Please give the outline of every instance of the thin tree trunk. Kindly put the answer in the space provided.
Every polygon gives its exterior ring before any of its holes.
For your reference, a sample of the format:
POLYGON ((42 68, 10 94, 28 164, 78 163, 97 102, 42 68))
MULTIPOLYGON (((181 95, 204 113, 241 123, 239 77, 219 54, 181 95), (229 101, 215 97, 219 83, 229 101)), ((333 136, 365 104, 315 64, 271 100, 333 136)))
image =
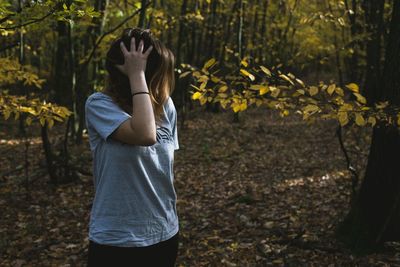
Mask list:
POLYGON ((143 28, 145 24, 146 14, 147 8, 147 4, 148 0, 142 0, 141 3, 141 9, 142 7, 139 18, 138 25, 139 28, 143 28), (146 8, 143 8, 144 7, 146 8))

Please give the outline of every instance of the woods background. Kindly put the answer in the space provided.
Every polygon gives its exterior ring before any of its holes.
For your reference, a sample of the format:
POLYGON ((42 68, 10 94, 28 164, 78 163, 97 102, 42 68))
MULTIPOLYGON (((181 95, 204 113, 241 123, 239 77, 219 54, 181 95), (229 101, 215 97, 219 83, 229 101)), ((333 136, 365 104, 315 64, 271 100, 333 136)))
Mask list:
MULTIPOLYGON (((174 52, 176 59, 176 87, 172 96, 179 112, 180 128, 188 146, 193 145, 203 157, 209 149, 191 139, 190 127, 200 127, 202 123, 189 114, 211 112, 204 115, 210 121, 223 119, 228 125, 223 126, 235 131, 234 122, 248 123, 250 132, 253 118, 239 112, 249 109, 256 113, 266 109, 278 109, 281 115, 290 122, 302 119, 290 116, 301 102, 308 105, 297 109, 304 118, 323 113, 327 102, 339 108, 327 111, 332 133, 338 137, 348 182, 345 212, 338 217, 334 233, 340 245, 321 246, 306 239, 301 241, 306 233, 305 229, 289 234, 282 233, 278 243, 287 247, 296 246, 308 250, 321 250, 328 254, 376 252, 392 241, 400 241, 400 183, 398 172, 398 161, 400 150, 400 139, 395 121, 399 119, 400 61, 400 0, 303 1, 299 0, 248 0, 110 1, 106 0, 84 1, 12 1, 0 0, 0 74, 1 152, 8 159, 1 162, 0 175, 2 196, 1 205, 9 208, 6 216, 1 219, 3 236, 0 241, 0 250, 5 263, 11 266, 23 266, 32 260, 47 259, 43 266, 52 264, 45 255, 37 256, 60 242, 47 241, 35 230, 26 230, 26 221, 39 185, 58 195, 81 187, 82 176, 91 176, 90 163, 82 155, 86 142, 84 106, 87 96, 96 91, 101 91, 106 84, 105 55, 110 44, 127 27, 147 28, 174 52), (362 167, 348 154, 358 147, 354 142, 343 143, 342 136, 356 126, 366 128, 357 131, 354 141, 366 140, 367 164, 362 167), (32 231, 37 235, 31 242, 39 247, 35 249, 19 244, 9 226, 18 216, 25 224, 25 236, 32 231), (40 155, 44 155, 41 164, 32 163, 40 155), (297 90, 297 94, 283 93, 289 88, 297 90), (329 98, 315 99, 325 92, 329 98), (18 157, 13 163, 13 153, 18 150, 18 157), (226 113, 221 106, 235 110, 226 113), (200 107, 193 100, 199 100, 204 107, 200 107), (26 247, 15 253, 15 247, 26 247), (350 108, 344 104, 353 101, 350 108), (252 89, 255 96, 249 96, 252 89)), ((256 251, 257 257, 233 261, 219 257, 204 260, 205 254, 199 260, 189 248, 199 246, 191 240, 189 232, 183 240, 186 249, 181 258, 182 265, 193 266, 253 266, 302 264, 287 259, 288 253, 264 248, 267 241, 258 246, 231 242, 227 253, 234 253, 241 248, 245 251, 256 251)), ((68 262, 73 266, 81 262, 87 245, 82 236, 73 234, 76 242, 61 248, 53 247, 59 256, 54 262, 68 262), (69 249, 76 249, 70 259, 69 249)), ((249 205, 260 200, 250 193, 238 197, 238 203, 249 205)), ((359 264, 369 263, 378 265, 382 258, 360 258, 359 264)), ((395 250, 383 257, 386 265, 400 252, 395 250)), ((266 219, 259 223, 269 230, 281 219, 272 222, 266 219)), ((237 221, 259 227, 251 224, 247 218, 238 216, 237 221)), ((320 132, 319 126, 310 126, 307 131, 320 132)), ((86 214, 89 208, 84 205, 79 214, 86 214)), ((271 115, 274 121, 287 120, 271 115)), ((191 219, 182 211, 184 221, 191 219)), ((260 130, 256 139, 266 133, 260 130)), ((85 187, 90 187, 90 180, 86 180, 85 187)), ((210 160, 206 168, 212 169, 210 160)), ((313 124, 321 123, 318 117, 313 124)), ((311 262, 311 256, 303 256, 311 262)), ((267 153, 260 149, 257 154, 267 153)), ((182 165, 191 163, 181 160, 182 165)), ((84 221, 78 228, 83 229, 84 221)))

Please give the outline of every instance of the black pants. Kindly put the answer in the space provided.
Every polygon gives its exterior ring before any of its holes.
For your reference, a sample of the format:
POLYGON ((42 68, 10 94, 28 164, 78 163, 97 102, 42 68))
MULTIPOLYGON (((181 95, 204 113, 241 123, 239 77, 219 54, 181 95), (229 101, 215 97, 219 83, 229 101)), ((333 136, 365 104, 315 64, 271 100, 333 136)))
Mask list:
POLYGON ((177 255, 178 248, 179 232, 176 235, 168 240, 150 246, 142 247, 120 247, 98 244, 92 241, 89 241, 88 258, 88 267, 174 267, 177 255))

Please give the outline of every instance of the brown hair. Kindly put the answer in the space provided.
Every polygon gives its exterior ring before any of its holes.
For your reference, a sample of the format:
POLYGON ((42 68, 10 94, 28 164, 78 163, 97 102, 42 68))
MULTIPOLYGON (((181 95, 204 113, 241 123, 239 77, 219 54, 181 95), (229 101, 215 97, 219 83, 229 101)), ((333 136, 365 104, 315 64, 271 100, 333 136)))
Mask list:
POLYGON ((117 104, 126 112, 131 114, 132 110, 132 99, 130 85, 128 77, 121 72, 116 68, 115 64, 124 65, 124 57, 120 47, 121 40, 130 51, 130 42, 132 37, 135 37, 136 48, 142 39, 144 43, 144 47, 143 51, 146 51, 151 44, 154 47, 148 57, 145 73, 146 81, 148 86, 156 120, 159 121, 163 114, 163 106, 172 92, 175 82, 174 69, 175 59, 173 54, 170 49, 166 48, 157 38, 153 37, 150 31, 137 28, 128 28, 123 31, 121 36, 112 43, 110 48, 107 53, 106 62, 106 69, 108 73, 108 81, 104 93, 110 95, 117 104))

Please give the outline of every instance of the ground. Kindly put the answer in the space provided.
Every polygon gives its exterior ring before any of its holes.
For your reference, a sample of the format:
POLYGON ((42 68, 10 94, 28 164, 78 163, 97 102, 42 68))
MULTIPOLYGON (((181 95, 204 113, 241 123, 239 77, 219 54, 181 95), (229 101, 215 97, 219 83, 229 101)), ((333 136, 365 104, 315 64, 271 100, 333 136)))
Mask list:
MULTIPOLYGON (((179 129, 180 148, 175 155, 175 183, 178 196, 178 209, 180 220, 181 238, 177 266, 400 266, 400 245, 396 243, 386 244, 386 249, 375 254, 358 256, 351 253, 334 235, 336 227, 348 211, 351 192, 351 174, 347 171, 346 162, 335 135, 337 124, 332 121, 319 121, 310 125, 293 116, 282 118, 270 111, 262 109, 254 109, 241 114, 239 123, 232 123, 232 113, 224 112, 217 114, 202 112, 197 109, 188 113, 184 127, 179 129)), ((75 167, 80 170, 80 178, 71 183, 55 186, 48 183, 40 140, 36 137, 31 138, 28 148, 28 171, 26 176, 24 165, 25 142, 14 134, 17 128, 15 123, 1 124, 0 147, 0 205, 2 212, 0 219, 0 244, 1 266, 85 266, 88 241, 87 236, 89 214, 93 193, 91 170, 91 157, 86 137, 82 145, 70 147, 75 167)), ((345 129, 344 134, 345 144, 361 176, 366 163, 370 130, 345 129)), ((52 137, 62 137, 62 126, 57 126, 49 132, 52 137)))

